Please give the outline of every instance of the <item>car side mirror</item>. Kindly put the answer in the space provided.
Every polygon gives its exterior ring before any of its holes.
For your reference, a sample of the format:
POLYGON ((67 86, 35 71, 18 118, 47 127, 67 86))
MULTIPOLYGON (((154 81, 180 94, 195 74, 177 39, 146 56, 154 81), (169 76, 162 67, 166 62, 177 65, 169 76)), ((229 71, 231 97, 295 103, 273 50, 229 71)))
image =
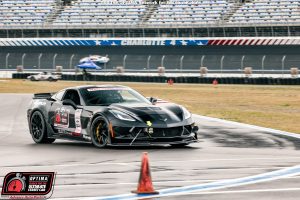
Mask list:
POLYGON ((75 109, 77 109, 77 105, 71 100, 70 99, 67 99, 63 100, 62 104, 64 105, 71 106, 75 109))
POLYGON ((76 108, 78 109, 82 109, 85 108, 81 105, 77 105, 76 108))
POLYGON ((158 100, 156 98, 152 97, 151 98, 150 96, 149 101, 153 104, 157 103, 158 100))
POLYGON ((57 100, 53 99, 55 98, 49 97, 46 99, 49 101, 55 102, 57 100))

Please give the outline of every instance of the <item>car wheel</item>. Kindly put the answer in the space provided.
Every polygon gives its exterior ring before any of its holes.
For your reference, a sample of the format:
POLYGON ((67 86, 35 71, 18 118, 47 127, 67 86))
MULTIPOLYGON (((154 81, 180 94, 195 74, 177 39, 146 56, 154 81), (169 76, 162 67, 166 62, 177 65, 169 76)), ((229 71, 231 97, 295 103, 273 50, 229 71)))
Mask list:
POLYGON ((52 79, 54 78, 50 77, 49 76, 48 81, 52 82, 54 80, 52 79))
POLYGON ((31 77, 30 78, 31 81, 35 81, 36 80, 33 76, 31 77))
POLYGON ((30 124, 30 131, 34 142, 39 143, 52 143, 56 140, 55 139, 47 137, 47 131, 45 121, 43 116, 39 111, 35 111, 32 115, 31 117, 30 124))
POLYGON ((108 126, 109 124, 107 120, 104 117, 100 116, 99 116, 92 122, 91 129, 91 137, 93 145, 99 148, 102 148, 106 146, 110 143, 111 139, 110 137, 109 126, 108 126))
POLYGON ((189 144, 183 143, 179 143, 181 144, 171 144, 172 147, 177 148, 182 148, 187 146, 189 144))

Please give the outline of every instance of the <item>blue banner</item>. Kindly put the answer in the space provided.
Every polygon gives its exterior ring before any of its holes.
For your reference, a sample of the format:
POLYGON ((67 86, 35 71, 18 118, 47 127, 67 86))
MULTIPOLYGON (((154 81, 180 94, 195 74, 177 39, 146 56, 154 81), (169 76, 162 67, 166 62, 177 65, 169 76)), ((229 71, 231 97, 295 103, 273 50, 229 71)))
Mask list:
POLYGON ((0 47, 3 46, 11 47, 18 46, 28 47, 41 46, 49 47, 54 46, 62 47, 75 46, 93 47, 110 46, 208 46, 245 46, 249 45, 253 46, 266 45, 300 45, 300 37, 237 37, 230 37, 228 38, 211 38, 207 39, 201 38, 180 38, 182 39, 174 38, 111 38, 106 39, 90 38, 61 38, 57 39, 51 38, 45 38, 41 39, 37 38, 4 38, 0 38, 0 47))
POLYGON ((134 39, 98 39, 94 40, 88 39, 0 39, 0 46, 7 46, 11 47, 16 46, 58 46, 62 47, 73 46, 130 46, 202 46, 208 44, 208 40, 202 40, 196 39, 198 40, 183 39, 177 40, 179 39, 142 39, 136 38, 134 39))

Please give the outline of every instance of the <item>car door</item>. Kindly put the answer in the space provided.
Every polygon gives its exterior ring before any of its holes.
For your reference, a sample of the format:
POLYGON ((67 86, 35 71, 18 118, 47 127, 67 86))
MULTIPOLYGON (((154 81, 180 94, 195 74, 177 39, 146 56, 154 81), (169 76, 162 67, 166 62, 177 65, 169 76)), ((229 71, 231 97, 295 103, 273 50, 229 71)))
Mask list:
POLYGON ((47 76, 47 72, 44 72, 38 75, 40 76, 39 79, 42 80, 46 80, 47 76))
POLYGON ((51 119, 51 122, 54 132, 61 135, 62 136, 74 136, 76 137, 81 135, 81 117, 82 109, 77 109, 70 105, 63 105, 63 100, 68 100, 73 101, 75 105, 81 105, 81 101, 77 90, 71 89, 70 90, 66 90, 61 100, 59 100, 53 103, 51 109, 50 108, 51 115, 49 112, 49 116, 52 115, 51 119))

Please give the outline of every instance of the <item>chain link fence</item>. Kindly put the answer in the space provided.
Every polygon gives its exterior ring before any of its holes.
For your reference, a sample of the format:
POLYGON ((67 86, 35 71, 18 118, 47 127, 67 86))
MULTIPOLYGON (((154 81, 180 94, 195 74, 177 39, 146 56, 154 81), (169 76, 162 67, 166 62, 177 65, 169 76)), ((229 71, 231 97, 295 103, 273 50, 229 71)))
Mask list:
MULTIPOLYGON (((152 72, 157 71, 158 67, 164 67, 167 72, 192 72, 199 73, 201 67, 207 68, 208 72, 219 73, 244 73, 245 69, 250 68, 253 73, 260 74, 289 74, 291 68, 299 68, 300 64, 300 57, 297 55, 287 55, 283 54, 279 55, 216 55, 189 55, 147 55, 125 54, 115 54, 111 55, 104 55, 110 58, 110 62, 102 65, 102 71, 116 71, 117 67, 122 66, 126 71, 135 72, 152 72)), ((0 70, 14 71, 19 65, 26 71, 55 71, 57 66, 62 66, 63 71, 76 71, 80 59, 90 55, 76 54, 44 53, 0 53, 0 70)))

